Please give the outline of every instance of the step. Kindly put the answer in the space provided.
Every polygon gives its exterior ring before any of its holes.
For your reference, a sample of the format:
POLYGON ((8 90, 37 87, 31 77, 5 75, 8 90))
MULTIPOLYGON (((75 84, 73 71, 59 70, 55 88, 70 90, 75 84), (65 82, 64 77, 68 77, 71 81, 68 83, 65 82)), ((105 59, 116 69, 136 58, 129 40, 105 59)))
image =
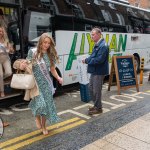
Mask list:
POLYGON ((23 92, 21 91, 19 92, 10 94, 6 94, 5 97, 0 97, 0 100, 8 99, 9 98, 19 96, 23 94, 23 92))

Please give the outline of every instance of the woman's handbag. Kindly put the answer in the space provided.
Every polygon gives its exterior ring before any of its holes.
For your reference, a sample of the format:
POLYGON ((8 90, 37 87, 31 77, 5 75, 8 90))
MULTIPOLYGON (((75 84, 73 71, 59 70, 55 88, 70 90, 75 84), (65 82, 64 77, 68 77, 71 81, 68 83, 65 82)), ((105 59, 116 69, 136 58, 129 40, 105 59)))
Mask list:
POLYGON ((27 90, 32 89, 35 85, 35 80, 33 75, 31 74, 20 73, 22 74, 18 73, 15 73, 17 74, 13 74, 13 75, 10 86, 13 88, 18 89, 23 89, 27 90))

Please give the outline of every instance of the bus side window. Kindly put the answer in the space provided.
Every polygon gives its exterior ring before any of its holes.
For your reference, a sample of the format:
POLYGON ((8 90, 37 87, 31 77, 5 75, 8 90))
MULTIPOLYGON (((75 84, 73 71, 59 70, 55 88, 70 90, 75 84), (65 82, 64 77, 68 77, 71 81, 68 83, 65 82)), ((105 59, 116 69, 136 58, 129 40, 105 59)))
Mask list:
POLYGON ((102 31, 104 32, 108 32, 110 30, 106 27, 102 27, 102 31))
POLYGON ((92 29, 92 25, 86 24, 85 25, 85 31, 91 31, 92 29))
POLYGON ((140 31, 139 27, 134 27, 134 29, 133 33, 140 33, 140 31))
POLYGON ((144 33, 150 34, 150 22, 144 21, 144 33))
POLYGON ((102 13, 105 20, 105 22, 112 22, 110 23, 114 22, 112 20, 111 14, 106 10, 101 10, 102 13))
POLYGON ((126 31, 129 33, 133 33, 133 29, 131 25, 126 25, 126 31))

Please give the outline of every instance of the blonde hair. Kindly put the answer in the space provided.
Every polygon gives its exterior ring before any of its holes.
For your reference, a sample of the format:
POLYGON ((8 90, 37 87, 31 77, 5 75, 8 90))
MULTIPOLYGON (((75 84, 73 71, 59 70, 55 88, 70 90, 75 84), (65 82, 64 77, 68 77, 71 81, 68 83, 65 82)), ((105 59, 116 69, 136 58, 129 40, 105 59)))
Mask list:
POLYGON ((55 45, 54 41, 51 36, 47 33, 43 33, 40 37, 40 38, 37 45, 37 52, 35 56, 36 59, 41 59, 43 57, 42 48, 42 44, 45 38, 49 38, 50 40, 50 46, 47 51, 48 56, 52 67, 53 65, 54 67, 56 61, 58 64, 59 60, 56 49, 55 50, 55 45))
POLYGON ((3 44, 6 46, 8 46, 9 42, 8 36, 6 31, 4 27, 0 25, 1 30, 2 28, 3 34, 3 38, 2 36, 3 42, 3 44))

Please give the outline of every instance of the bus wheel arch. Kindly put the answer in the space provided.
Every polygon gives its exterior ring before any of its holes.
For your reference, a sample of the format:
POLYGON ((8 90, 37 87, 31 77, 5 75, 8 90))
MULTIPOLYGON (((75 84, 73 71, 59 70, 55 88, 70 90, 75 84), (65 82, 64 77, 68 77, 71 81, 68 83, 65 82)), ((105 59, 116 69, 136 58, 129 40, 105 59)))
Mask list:
MULTIPOLYGON (((60 85, 59 83, 56 79, 55 76, 54 78, 52 74, 54 88, 58 89, 59 88, 61 87, 61 83, 60 85)), ((62 77, 62 75, 59 69, 56 67, 56 70, 59 76, 62 77)))
POLYGON ((136 53, 132 54, 134 55, 134 58, 136 66, 136 72, 139 73, 140 71, 140 56, 136 53))

